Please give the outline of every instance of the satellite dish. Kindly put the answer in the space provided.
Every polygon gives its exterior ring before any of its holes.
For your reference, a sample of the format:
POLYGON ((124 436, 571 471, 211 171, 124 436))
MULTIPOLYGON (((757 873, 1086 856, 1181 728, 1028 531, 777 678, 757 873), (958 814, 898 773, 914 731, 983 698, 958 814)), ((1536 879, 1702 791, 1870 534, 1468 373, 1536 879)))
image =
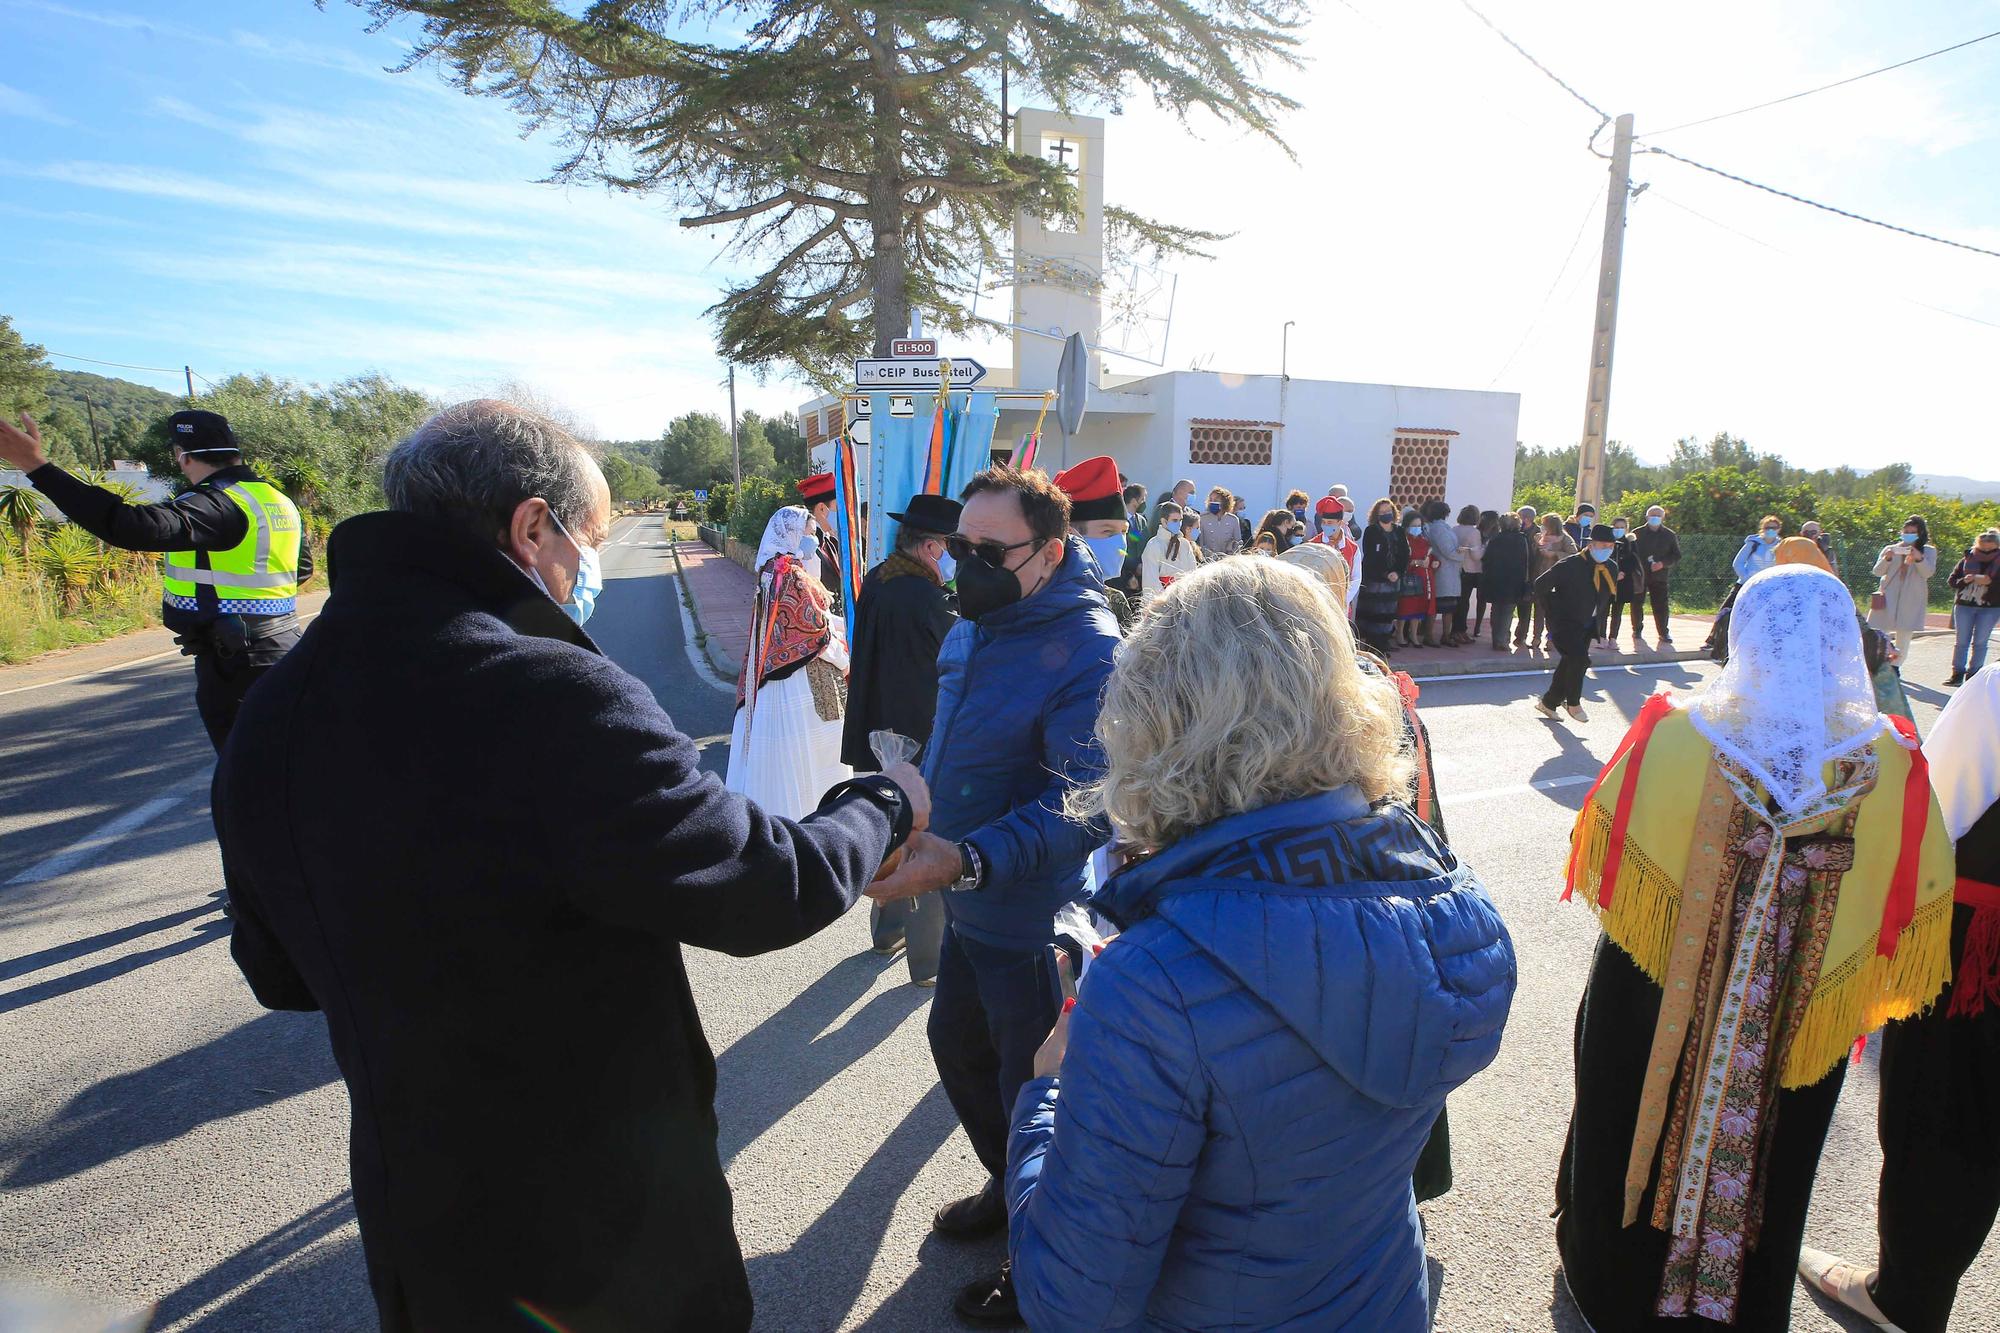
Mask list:
POLYGON ((1057 372, 1058 418, 1066 436, 1075 433, 1081 426, 1087 406, 1088 392, 1088 355, 1082 335, 1076 332, 1067 338, 1057 372))

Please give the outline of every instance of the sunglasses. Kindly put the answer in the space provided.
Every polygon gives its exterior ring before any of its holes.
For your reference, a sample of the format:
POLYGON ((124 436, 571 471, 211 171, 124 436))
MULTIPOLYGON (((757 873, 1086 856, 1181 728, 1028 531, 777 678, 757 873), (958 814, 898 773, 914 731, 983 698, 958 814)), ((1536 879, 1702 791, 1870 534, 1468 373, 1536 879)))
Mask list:
POLYGON ((954 560, 962 562, 970 558, 975 558, 996 571, 1005 569, 1013 572, 1005 562, 1008 552, 1025 548, 1039 546, 1040 542, 1032 537, 1022 542, 1004 545, 996 541, 974 541, 960 534, 953 534, 946 538, 946 545, 954 560))

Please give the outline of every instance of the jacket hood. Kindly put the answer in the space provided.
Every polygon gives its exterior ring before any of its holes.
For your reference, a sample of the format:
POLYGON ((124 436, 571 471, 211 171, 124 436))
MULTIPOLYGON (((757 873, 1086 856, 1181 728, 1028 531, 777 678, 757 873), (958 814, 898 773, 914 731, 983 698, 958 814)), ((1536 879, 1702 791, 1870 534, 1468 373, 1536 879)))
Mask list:
POLYGON ((1390 803, 1372 810, 1355 788, 1348 787, 1225 818, 1106 881, 1091 905, 1127 930, 1150 916, 1178 931, 1304 1040, 1328 1066, 1374 1101, 1397 1107, 1418 1106, 1440 1082, 1461 1080, 1490 1060, 1493 1052, 1469 1033, 1483 996, 1497 986, 1513 987, 1513 959, 1503 925, 1472 876, 1407 808, 1390 803))
POLYGON ((1105 585, 1087 551, 1075 537, 1066 537, 1063 559, 1046 586, 1035 594, 985 615, 975 624, 979 630, 999 634, 1011 634, 1038 628, 1080 609, 1109 611, 1109 602, 1105 585))

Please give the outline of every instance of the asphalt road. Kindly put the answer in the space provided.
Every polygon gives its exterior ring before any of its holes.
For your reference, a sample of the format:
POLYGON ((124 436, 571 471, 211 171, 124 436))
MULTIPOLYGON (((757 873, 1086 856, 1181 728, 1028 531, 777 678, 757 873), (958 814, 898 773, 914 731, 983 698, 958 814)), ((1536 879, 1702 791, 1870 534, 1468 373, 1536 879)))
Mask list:
MULTIPOLYGON (((0 1271, 121 1310, 158 1302, 157 1329, 317 1331, 374 1329, 345 1177, 345 1101, 318 1017, 259 1011, 228 960, 206 796, 211 754, 194 715, 186 664, 169 659, 12 694, 0 674, 0 1271)), ((753 961, 689 951, 689 970, 719 1065, 718 1115, 762 1330, 949 1329, 949 1292, 998 1261, 1000 1245, 952 1246, 928 1236, 930 1211, 978 1184, 978 1169, 935 1082, 922 1032, 927 994, 905 985, 902 963, 870 955, 860 909, 797 949, 753 961)), ((1598 765, 1657 682, 1693 683, 1710 669, 1690 665, 1606 674, 1590 683, 1588 725, 1552 725, 1528 711, 1532 678, 1441 681, 1424 686, 1443 799, 1457 851, 1486 877, 1515 935, 1523 983, 1499 1062, 1453 1099, 1457 1191, 1426 1207, 1443 1330, 1579 1330, 1558 1291, 1548 1209, 1570 1090, 1569 1032, 1595 929, 1586 911, 1555 902, 1568 823, 1598 765)), ((646 681, 718 772, 725 762, 731 698, 690 663, 669 553, 650 520, 616 524, 592 632, 613 658, 646 681)), ((1814 1199, 1811 1242, 1865 1259, 1873 1254, 1873 1057, 1850 1073, 1814 1199)), ((1957 1333, 2000 1328, 2000 1243, 1991 1243, 1960 1296, 1957 1333)), ((1909 672, 1922 726, 1936 716, 1947 643, 1921 639, 1909 672)), ((1834 1322, 1800 1293, 1795 1329, 1855 1328, 1834 1322)))

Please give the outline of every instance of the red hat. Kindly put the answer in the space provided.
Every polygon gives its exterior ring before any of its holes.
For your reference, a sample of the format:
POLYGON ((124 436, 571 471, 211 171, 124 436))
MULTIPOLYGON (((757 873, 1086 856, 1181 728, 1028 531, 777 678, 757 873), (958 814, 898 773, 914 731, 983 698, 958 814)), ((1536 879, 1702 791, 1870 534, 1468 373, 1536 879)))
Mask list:
POLYGON ((833 499, 835 492, 835 480, 833 472, 826 472, 806 477, 796 484, 796 488, 801 497, 810 505, 833 499))
POLYGON ((1343 507, 1339 499, 1332 497, 1326 497, 1319 500, 1315 506, 1315 515, 1326 516, 1338 515, 1342 511, 1343 507))
POLYGON ((1071 498, 1071 523, 1100 519, 1122 519, 1128 517, 1122 498, 1122 491, 1116 462, 1110 456, 1099 456, 1085 460, 1057 474, 1053 479, 1056 486, 1071 498))

